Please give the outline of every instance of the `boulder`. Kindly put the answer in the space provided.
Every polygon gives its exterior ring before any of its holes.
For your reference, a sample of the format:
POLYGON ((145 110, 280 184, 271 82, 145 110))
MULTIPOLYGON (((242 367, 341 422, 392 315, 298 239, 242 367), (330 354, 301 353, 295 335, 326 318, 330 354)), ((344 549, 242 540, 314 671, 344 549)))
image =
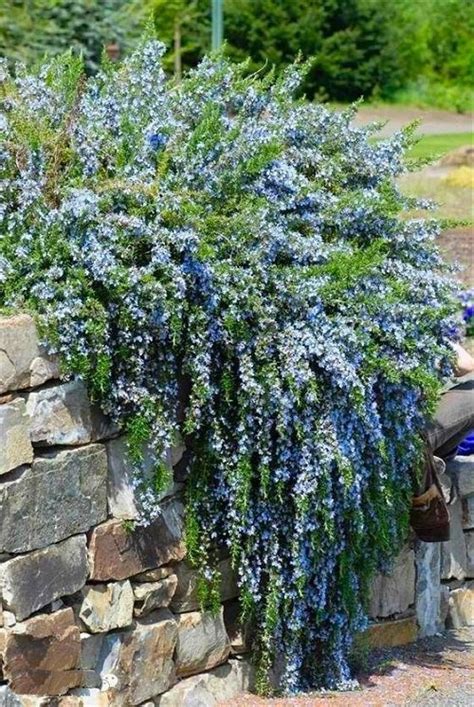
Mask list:
POLYGON ((157 582, 145 583, 135 584, 133 590, 135 601, 134 615, 138 617, 146 615, 157 609, 169 606, 177 585, 177 576, 173 574, 157 582))
POLYGON ((420 633, 420 637, 430 636, 434 635, 442 630, 444 622, 442 611, 441 558, 441 550, 440 543, 425 543, 418 540, 416 548, 416 615, 420 633))
POLYGON ((406 545, 396 559, 390 573, 379 574, 373 579, 371 590, 369 610, 369 617, 374 618, 380 617, 384 618, 396 614, 404 613, 415 600, 415 555, 413 550, 406 545))
POLYGON ((223 606, 217 616, 207 612, 191 612, 177 616, 178 636, 176 651, 176 671, 179 676, 187 676, 207 670, 226 661, 230 653, 230 643, 225 628, 223 618, 223 606))
MULTIPOLYGON (((132 520, 138 518, 139 513, 134 490, 132 465, 129 459, 126 441, 123 436, 108 442, 106 446, 107 450, 109 470, 108 481, 108 502, 109 514, 116 518, 132 520)), ((150 478, 155 467, 155 460, 149 449, 145 445, 144 452, 144 459, 141 473, 150 478)), ((169 464, 171 482, 167 488, 157 497, 157 501, 172 495, 179 491, 182 485, 172 482, 172 469, 167 456, 164 462, 169 464)))
POLYGON ((17 625, 8 633, 4 655, 4 671, 13 691, 20 694, 41 695, 63 695, 68 689, 78 686, 81 680, 81 673, 79 669, 80 647, 79 630, 75 624, 72 609, 64 609, 53 614, 37 616, 17 625))
POLYGON ((449 506, 450 520, 450 540, 446 542, 441 543, 441 578, 446 580, 455 578, 460 580, 465 578, 467 561, 465 540, 462 525, 462 504, 459 497, 449 506))
POLYGON ((93 633, 107 632, 111 630, 128 626, 133 622, 134 595, 130 581, 126 581, 104 584, 86 585, 82 591, 83 598, 79 612, 79 617, 88 630, 93 633))
POLYGON ((449 611, 447 621, 447 627, 460 628, 467 626, 474 626, 474 580, 459 588, 452 590, 449 597, 449 611))
POLYGON ((23 314, 5 318, 0 318, 0 394, 10 390, 15 390, 38 386, 51 379, 60 377, 58 361, 47 355, 45 350, 39 343, 35 324, 31 316, 23 314))
POLYGON ((26 403, 26 409, 30 419, 30 434, 32 442, 41 445, 76 445, 85 444, 91 441, 92 429, 90 405, 86 389, 82 381, 75 380, 30 392, 24 396, 26 403))
POLYGON ((100 655, 102 663, 99 667, 102 680, 102 688, 114 695, 114 704, 137 705, 169 689, 176 682, 173 654, 176 646, 177 632, 176 622, 172 614, 166 609, 162 609, 157 612, 137 621, 133 630, 125 633, 114 633, 105 635, 100 655))
POLYGON ((75 534, 87 531, 90 527, 102 522, 106 517, 106 492, 107 462, 104 445, 94 444, 86 447, 50 452, 45 456, 35 458, 31 468, 23 468, 12 473, 0 487, 0 500, 4 518, 0 530, 0 551, 11 553, 25 552, 49 545, 75 534))
POLYGON ((91 579, 97 581, 119 580, 124 579, 175 560, 181 560, 186 553, 183 538, 183 505, 176 498, 163 506, 162 513, 147 527, 139 526, 129 531, 120 520, 110 520, 95 528, 92 532, 90 541, 91 579))
POLYGON ((14 612, 18 620, 22 620, 34 612, 60 597, 75 593, 83 587, 87 579, 88 569, 86 541, 85 534, 68 539, 55 545, 17 557, 0 564, 0 575, 4 605, 9 609, 14 612))
POLYGON ((22 465, 30 464, 33 460, 33 449, 29 438, 28 427, 28 420, 24 401, 20 398, 6 404, 0 404, 0 475, 4 474, 22 465))

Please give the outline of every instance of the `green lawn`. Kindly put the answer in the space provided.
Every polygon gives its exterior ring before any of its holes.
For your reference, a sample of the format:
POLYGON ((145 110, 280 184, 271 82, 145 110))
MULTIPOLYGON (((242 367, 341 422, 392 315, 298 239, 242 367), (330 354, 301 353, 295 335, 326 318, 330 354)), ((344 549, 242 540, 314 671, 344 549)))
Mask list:
POLYGON ((473 141, 473 133, 456 133, 436 134, 424 135, 421 139, 410 151, 410 156, 417 158, 431 158, 441 156, 459 147, 464 146, 472 145, 473 141))

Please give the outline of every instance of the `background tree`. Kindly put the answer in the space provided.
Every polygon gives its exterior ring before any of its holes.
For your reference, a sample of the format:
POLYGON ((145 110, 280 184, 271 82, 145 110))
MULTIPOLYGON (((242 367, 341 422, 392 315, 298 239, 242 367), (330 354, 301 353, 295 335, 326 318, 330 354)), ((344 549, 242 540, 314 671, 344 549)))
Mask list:
POLYGON ((0 54, 10 59, 30 63, 37 62, 45 55, 56 55, 71 48, 83 54, 87 70, 92 73, 97 69, 105 44, 118 43, 123 52, 137 34, 141 25, 141 17, 135 18, 126 11, 130 4, 128 0, 0 0, 0 54))
POLYGON ((170 48, 170 52, 165 60, 165 64, 169 69, 172 64, 176 79, 181 79, 183 63, 187 66, 194 65, 207 50, 205 33, 209 28, 209 22, 206 22, 206 14, 198 4, 198 0, 144 0, 134 0, 132 13, 151 17, 158 37, 170 48))

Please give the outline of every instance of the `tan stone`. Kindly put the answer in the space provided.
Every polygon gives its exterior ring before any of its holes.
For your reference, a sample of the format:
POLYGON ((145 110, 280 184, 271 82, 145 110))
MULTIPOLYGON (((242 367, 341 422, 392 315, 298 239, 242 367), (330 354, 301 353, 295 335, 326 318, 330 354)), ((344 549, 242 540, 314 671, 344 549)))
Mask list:
POLYGON ((0 564, 0 577, 3 589, 3 601, 5 606, 15 612, 17 619, 21 620, 61 596, 72 594, 81 589, 86 581, 88 571, 86 539, 83 535, 72 537, 62 542, 37 551, 16 557, 0 564))
POLYGON ((175 591, 178 581, 176 575, 173 574, 157 582, 135 584, 133 590, 135 601, 134 615, 138 617, 143 616, 159 608, 163 608, 169 606, 175 591))
POLYGON ((126 704, 122 701, 117 700, 114 696, 110 695, 108 692, 93 688, 79 688, 70 692, 77 700, 78 698, 79 707, 126 707, 126 704))
MULTIPOLYGON (((171 604, 171 610, 177 613, 193 611, 200 608, 200 604, 197 591, 199 574, 197 570, 193 569, 185 559, 175 566, 174 570, 178 578, 178 585, 171 604)), ((230 559, 228 558, 219 562, 218 568, 220 573, 220 597, 222 602, 224 602, 237 597, 239 593, 236 576, 232 569, 230 559)))
POLYGON ((362 633, 363 639, 367 642, 371 648, 385 648, 403 645, 416 641, 417 637, 417 627, 416 620, 414 616, 404 618, 376 623, 369 626, 367 630, 362 633))
POLYGON ((68 689, 78 686, 81 680, 81 673, 78 668, 80 655, 80 639, 79 628, 75 625, 72 609, 68 608, 53 614, 37 616, 17 625, 8 633, 4 655, 4 671, 13 691, 20 694, 45 695, 63 695, 68 689))
POLYGON ((86 531, 92 526, 106 519, 106 489, 107 463, 104 445, 95 444, 79 448, 48 452, 43 456, 35 458, 31 468, 22 467, 9 475, 8 480, 0 485, 0 503, 3 515, 0 531, 0 552, 17 553, 26 552, 58 542, 75 534, 86 531))
POLYGON ((230 652, 230 643, 225 628, 223 618, 223 606, 218 614, 214 615, 209 612, 191 612, 177 616, 178 628, 178 638, 176 650, 176 671, 179 676, 186 676, 198 673, 214 667, 228 659, 230 652))
POLYGON ((111 520, 95 528, 92 533, 90 543, 91 579, 100 581, 124 579, 169 562, 182 559, 186 553, 182 536, 183 532, 183 505, 175 499, 163 506, 163 513, 148 527, 137 527, 129 532, 119 520, 111 520))
POLYGON ((173 685, 176 680, 173 658, 177 636, 177 626, 173 615, 165 608, 137 621, 133 630, 129 632, 105 634, 100 654, 102 662, 100 673, 102 680, 102 687, 115 697, 113 704, 127 705, 137 705, 163 692, 173 685))
POLYGON ((59 366, 57 361, 48 356, 39 344, 36 327, 32 318, 28 315, 17 315, 12 317, 0 318, 0 394, 10 390, 15 390, 38 386, 51 379, 59 377, 59 366))
POLYGON ((467 626, 474 626, 474 581, 470 581, 463 586, 450 592, 449 603, 449 609, 447 621, 447 626, 455 628, 461 628, 467 626))
POLYGON ((207 707, 238 697, 243 693, 254 689, 255 671, 250 662, 242 659, 233 659, 208 672, 183 679, 170 690, 154 700, 157 707, 183 707, 195 705, 201 705, 207 707))
POLYGON ((94 633, 106 632, 118 628, 129 626, 133 619, 134 595, 130 581, 125 581, 106 584, 87 585, 82 591, 83 599, 79 613, 80 618, 88 630, 94 633))
POLYGON ((146 571, 134 576, 133 579, 134 582, 144 583, 149 582, 156 582, 167 577, 173 573, 174 573, 174 567, 169 566, 167 567, 161 567, 146 571))
POLYGON ((29 464, 33 461, 33 449, 29 438, 28 427, 28 419, 26 413, 25 402, 21 399, 17 399, 7 404, 0 405, 0 475, 8 472, 22 465, 29 464))

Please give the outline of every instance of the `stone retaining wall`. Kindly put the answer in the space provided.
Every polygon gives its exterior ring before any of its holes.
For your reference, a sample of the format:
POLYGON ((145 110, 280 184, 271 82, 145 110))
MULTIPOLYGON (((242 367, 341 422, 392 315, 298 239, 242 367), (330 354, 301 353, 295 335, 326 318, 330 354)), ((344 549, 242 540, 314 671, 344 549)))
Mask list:
MULTIPOLYGON (((132 528, 137 512, 121 433, 89 401, 82 383, 60 381, 57 363, 47 357, 39 345, 32 318, 22 315, 0 319, 0 583, 0 706, 122 707, 138 705, 176 707, 188 704, 214 705, 252 687, 253 671, 241 630, 237 625, 237 584, 228 559, 222 558, 221 612, 216 616, 199 611, 194 570, 187 564, 183 535, 182 483, 175 481, 161 498, 162 513, 149 528, 132 528)), ((453 508, 453 538, 450 544, 406 546, 390 574, 375 578, 368 611, 374 622, 366 635, 372 645, 396 645, 440 630, 446 622, 454 626, 473 624, 474 568, 474 459, 459 459, 453 465, 461 495, 453 508)), ((175 467, 185 451, 180 447, 168 451, 166 462, 175 467)))

